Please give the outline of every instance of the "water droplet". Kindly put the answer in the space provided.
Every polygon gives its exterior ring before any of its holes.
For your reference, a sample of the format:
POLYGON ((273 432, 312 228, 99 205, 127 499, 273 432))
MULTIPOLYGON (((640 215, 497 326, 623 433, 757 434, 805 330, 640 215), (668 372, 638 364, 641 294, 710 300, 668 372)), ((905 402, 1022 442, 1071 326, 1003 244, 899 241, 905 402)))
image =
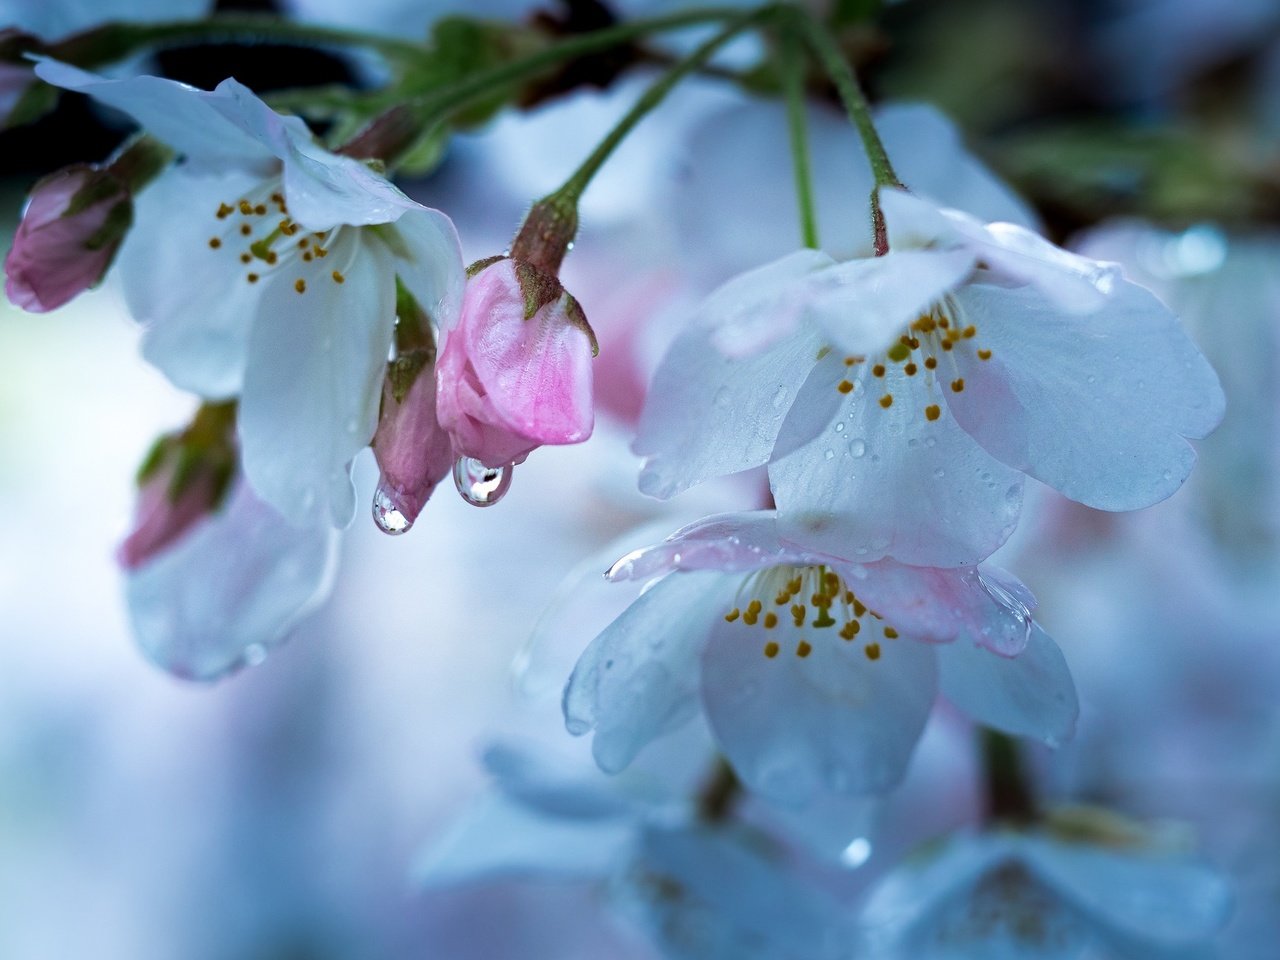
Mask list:
POLYGON ((860 438, 855 438, 849 441, 849 450, 851 455, 856 458, 861 458, 866 453, 866 444, 864 440, 860 438))
POLYGON ((871 842, 866 837, 858 837, 853 840, 844 848, 839 857, 841 863, 852 870, 864 864, 870 857, 872 852, 871 842))
POLYGON ((394 536, 406 533, 413 525, 413 521, 409 520, 398 508, 391 496, 380 483, 374 495, 372 505, 372 515, 376 525, 383 533, 394 536))
MULTIPOLYGON (((978 578, 979 584, 989 596, 1012 615, 1014 622, 1011 626, 1022 635, 1018 638, 1023 646, 1029 641, 1032 631, 1032 614, 1027 605, 1018 597, 995 580, 979 573, 978 578)), ((990 632, 988 627, 985 632, 990 632)))
POLYGON ((845 424, 841 421, 842 422, 837 422, 834 426, 834 431, 838 433, 843 432, 845 428, 845 424))
POLYGON ((581 736, 586 734, 591 728, 590 723, 578 718, 570 718, 566 720, 566 728, 569 733, 574 736, 581 736))
POLYGON ((453 476, 456 488, 465 501, 474 506, 485 507, 495 504, 501 500, 510 488, 513 469, 511 465, 495 468, 487 467, 476 459, 464 457, 455 462, 453 476))
POLYGON ((775 408, 781 408, 785 402, 789 393, 788 388, 784 385, 780 385, 772 398, 772 403, 775 408))
POLYGON ((835 455, 834 450, 829 448, 824 451, 824 456, 827 461, 834 459, 835 455))
POLYGON ((936 438, 932 436, 925 437, 925 445, 931 448, 935 446, 937 442, 936 438))
POLYGON ((355 434, 359 428, 359 423, 357 419, 351 417, 346 424, 346 429, 348 433, 355 434))
POLYGON ((246 647, 243 652, 243 660, 246 665, 251 667, 259 665, 266 659, 267 651, 266 647, 260 643, 254 643, 246 647))

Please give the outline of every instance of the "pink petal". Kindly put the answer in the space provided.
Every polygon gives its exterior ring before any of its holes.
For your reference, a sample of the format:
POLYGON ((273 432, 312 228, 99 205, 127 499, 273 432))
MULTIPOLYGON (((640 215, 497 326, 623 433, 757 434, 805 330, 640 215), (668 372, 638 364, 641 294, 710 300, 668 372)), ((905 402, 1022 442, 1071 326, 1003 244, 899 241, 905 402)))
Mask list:
POLYGON ((411 523, 416 519, 436 486, 450 471, 455 458, 450 436, 438 423, 434 364, 427 364, 417 375, 401 402, 395 399, 390 378, 384 383, 381 414, 372 447, 382 474, 381 487, 391 498, 396 508, 411 523))

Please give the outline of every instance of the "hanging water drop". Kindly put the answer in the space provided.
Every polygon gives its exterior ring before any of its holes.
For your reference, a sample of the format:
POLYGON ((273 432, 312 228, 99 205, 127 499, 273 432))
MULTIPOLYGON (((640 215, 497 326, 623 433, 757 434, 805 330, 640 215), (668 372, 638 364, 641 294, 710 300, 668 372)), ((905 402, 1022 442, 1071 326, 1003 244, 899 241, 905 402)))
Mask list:
POLYGON ((978 582, 985 592, 1011 615, 1012 621, 1008 626, 1009 637, 1022 647, 1029 642, 1033 628, 1033 616, 1028 604, 1012 590, 1008 588, 994 577, 979 573, 978 582))
POLYGON ((413 526, 413 521, 409 519, 399 510, 391 496, 380 484, 374 495, 372 506, 373 519, 379 530, 388 535, 395 536, 405 533, 413 526))
POLYGON ((866 453, 866 444, 864 440, 860 438, 855 438, 849 441, 849 452, 855 458, 861 458, 866 453))
POLYGON ((494 468, 486 466, 478 460, 465 457, 456 461, 453 471, 453 476, 456 488, 464 500, 473 506, 486 507, 497 503, 504 497, 510 487, 513 469, 510 465, 494 468))

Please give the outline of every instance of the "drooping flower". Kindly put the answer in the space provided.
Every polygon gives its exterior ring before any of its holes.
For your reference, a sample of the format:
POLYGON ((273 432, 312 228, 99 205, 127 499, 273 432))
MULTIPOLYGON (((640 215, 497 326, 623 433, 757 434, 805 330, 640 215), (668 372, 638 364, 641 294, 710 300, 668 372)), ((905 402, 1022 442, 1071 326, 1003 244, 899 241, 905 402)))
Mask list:
POLYGON ((938 690, 985 725, 1058 743, 1070 735, 1077 711, 1074 690, 1066 665, 1053 641, 1030 621, 1029 598, 1021 584, 993 571, 913 567, 887 560, 869 563, 793 547, 780 540, 773 512, 710 517, 678 532, 663 543, 628 554, 609 571, 609 579, 653 581, 629 608, 596 638, 580 659, 565 691, 564 710, 571 733, 594 731, 593 754, 606 771, 622 770, 648 742, 688 721, 701 705, 724 754, 744 783, 767 798, 803 804, 823 790, 854 794, 886 791, 899 781, 938 690))
POLYGON ((456 452, 494 469, 521 462, 539 445, 580 443, 590 437, 594 421, 591 363, 595 348, 594 336, 579 305, 551 273, 527 261, 504 257, 473 266, 456 326, 445 326, 437 378, 437 407, 441 425, 449 432, 456 452))
POLYGON ((271 648, 286 640, 293 628, 322 602, 330 590, 336 558, 337 533, 327 526, 296 527, 260 499, 244 480, 235 483, 221 508, 189 527, 180 537, 127 572, 125 590, 130 621, 138 644, 151 662, 184 679, 213 680, 262 660, 271 648))
POLYGON ((239 395, 239 429, 245 477, 260 496, 293 522, 347 524, 356 509, 349 462, 373 437, 395 316, 397 280, 442 323, 458 309, 464 277, 457 234, 446 215, 411 201, 367 164, 323 150, 298 118, 281 117, 244 87, 229 78, 209 93, 156 77, 106 80, 62 64, 44 60, 35 69, 47 82, 86 93, 128 113, 185 158, 144 191, 136 203, 136 223, 120 251, 117 267, 130 311, 147 326, 142 353, 177 385, 214 400, 239 395))
MULTIPOLYGON (((1171 958, 1200 955, 1227 920, 1233 896, 1225 879, 1211 868, 1129 829, 1095 837, 1079 830, 1080 811, 1067 811, 1044 826, 1025 830, 998 829, 975 835, 956 835, 940 847, 907 860, 878 884, 862 913, 868 941, 863 955, 880 960, 956 960, 973 957, 1079 957, 1083 956, 1171 958)), ((1119 819, 1088 812, 1092 824, 1119 819)))
POLYGON ((640 486, 652 495, 669 496, 703 479, 768 462, 783 535, 824 551, 852 555, 865 562, 886 557, 914 565, 963 565, 980 561, 1002 543, 1016 523, 1025 473, 1081 502, 1111 511, 1143 507, 1171 495, 1188 475, 1196 455, 1185 439, 1207 435, 1221 417, 1225 401, 1213 371, 1159 300, 1109 266, 1066 252, 1019 226, 981 223, 958 211, 942 209, 897 189, 879 191, 890 244, 887 255, 838 263, 818 250, 801 251, 733 279, 706 299, 692 328, 673 347, 657 373, 635 445, 647 459, 640 486))
POLYGON ((182 431, 160 437, 138 471, 138 496, 134 529, 120 546, 117 559, 126 570, 136 570, 180 539, 198 522, 216 511, 223 501, 237 470, 237 458, 232 435, 234 426, 234 407, 228 403, 202 406, 189 427, 182 431))

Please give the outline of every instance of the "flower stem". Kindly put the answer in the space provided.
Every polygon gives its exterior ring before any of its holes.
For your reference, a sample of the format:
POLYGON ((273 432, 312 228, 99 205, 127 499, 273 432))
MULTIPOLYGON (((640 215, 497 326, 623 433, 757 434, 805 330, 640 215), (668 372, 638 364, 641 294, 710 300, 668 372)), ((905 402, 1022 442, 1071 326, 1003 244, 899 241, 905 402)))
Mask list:
POLYGON ((803 246, 816 249, 820 246, 814 203, 804 90, 805 64, 802 47, 802 37, 793 23, 783 23, 781 33, 781 63, 786 100, 790 147, 792 156, 796 195, 803 246))
POLYGON ((731 18, 722 30, 702 44, 687 57, 680 61, 646 90, 627 113, 582 164, 552 196, 575 204, 592 179, 617 147, 640 121, 663 101, 670 91, 711 57, 724 44, 749 27, 774 14, 775 8, 769 5, 731 18))
POLYGON ((1016 740, 1005 734, 989 728, 983 728, 979 731, 987 804, 987 816, 991 820, 1019 823, 1032 821, 1035 816, 1035 803, 1016 740))
POLYGON ((707 779, 697 797, 697 811, 699 819, 709 823, 721 823, 729 818, 736 803, 742 794, 742 785, 731 767, 722 756, 717 756, 713 769, 707 779))

